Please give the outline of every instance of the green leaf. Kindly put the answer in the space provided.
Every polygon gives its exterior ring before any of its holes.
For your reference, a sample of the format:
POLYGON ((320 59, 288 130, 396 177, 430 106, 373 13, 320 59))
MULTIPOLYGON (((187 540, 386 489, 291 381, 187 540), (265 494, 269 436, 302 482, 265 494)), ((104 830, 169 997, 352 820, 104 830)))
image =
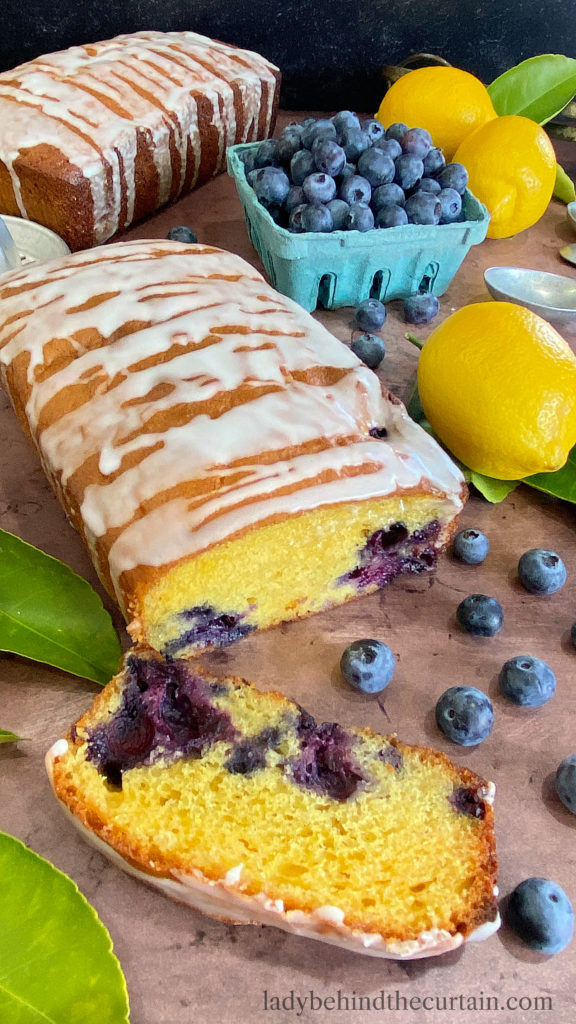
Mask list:
POLYGON ((470 470, 470 481, 480 493, 491 503, 498 503, 502 501, 519 485, 519 481, 501 480, 483 475, 470 470))
POLYGON ((576 447, 571 450, 565 465, 560 469, 551 473, 541 473, 525 478, 524 483, 548 494, 576 504, 576 447))
POLYGON ((16 742, 22 738, 12 733, 12 732, 0 729, 0 743, 5 743, 16 742))
POLYGON ((506 71, 487 87, 497 115, 521 115, 543 124, 553 118, 566 106, 576 93, 576 60, 560 54, 543 54, 528 59, 506 71))
POLYGON ((59 561, 9 533, 0 529, 0 649, 45 663, 104 685, 117 670, 121 651, 118 637, 99 597, 88 583, 59 561))
POLYGON ((127 1024, 129 1009, 125 982, 120 965, 112 950, 112 943, 108 932, 73 881, 12 836, 0 832, 0 876, 2 880, 2 898, 0 902, 0 1020, 9 1024, 121 1024, 127 1024))
POLYGON ((556 179, 553 194, 554 198, 556 198, 567 204, 576 200, 576 192, 574 184, 572 180, 559 164, 556 165, 556 179))

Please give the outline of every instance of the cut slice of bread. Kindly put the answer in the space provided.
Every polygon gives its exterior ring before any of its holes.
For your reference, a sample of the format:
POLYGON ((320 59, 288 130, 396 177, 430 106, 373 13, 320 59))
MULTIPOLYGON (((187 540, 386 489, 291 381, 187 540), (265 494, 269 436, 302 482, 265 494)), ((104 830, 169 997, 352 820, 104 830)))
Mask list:
POLYGON ((403 744, 394 737, 317 721, 279 693, 263 693, 236 677, 214 678, 189 660, 167 661, 146 648, 128 653, 122 670, 96 699, 90 711, 47 753, 47 765, 55 793, 90 839, 120 866, 177 899, 215 917, 238 923, 265 923, 372 955, 400 958, 438 954, 495 931, 498 926, 492 785, 431 749, 403 744))

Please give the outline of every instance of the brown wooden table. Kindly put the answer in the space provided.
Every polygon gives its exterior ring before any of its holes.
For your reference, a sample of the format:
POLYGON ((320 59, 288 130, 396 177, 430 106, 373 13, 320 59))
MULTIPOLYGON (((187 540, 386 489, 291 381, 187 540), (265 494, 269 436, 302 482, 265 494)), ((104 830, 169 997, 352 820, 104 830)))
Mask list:
MULTIPOLYGON (((526 876, 547 875, 565 888, 576 907, 576 820, 553 795, 552 779, 559 760, 576 751, 576 655, 568 634, 576 613, 576 509, 523 486, 495 507, 473 494, 464 511, 461 525, 479 527, 490 537, 491 551, 482 567, 466 567, 445 556, 435 576, 398 580, 387 590, 302 622, 284 625, 206 658, 216 669, 246 676, 265 689, 279 688, 308 707, 317 718, 397 732, 406 741, 432 745, 495 781, 501 893, 506 894, 526 876), (447 686, 464 683, 479 686, 493 698, 496 720, 493 734, 475 749, 460 748, 443 739, 434 723, 434 703, 447 686), (395 677, 382 703, 350 692, 339 679, 338 662, 344 646, 361 637, 377 637, 389 644, 399 660, 395 677), (516 709, 499 696, 496 677, 503 661, 520 653, 545 658, 557 675, 558 691, 549 705, 536 710, 516 709), (540 599, 526 594, 516 579, 517 560, 525 549, 541 546, 558 550, 568 567, 568 582, 560 593, 540 599), (505 607, 504 629, 493 639, 473 638, 458 630, 455 607, 470 591, 495 595, 505 607)), ((0 725, 30 739, 15 746, 0 746, 0 827, 16 835, 75 879, 110 931, 129 986, 133 1024, 252 1024, 302 1022, 363 1024, 386 1019, 405 1024, 546 1022, 564 1024, 574 1021, 576 939, 562 954, 549 958, 530 951, 505 928, 487 941, 439 958, 405 963, 367 958, 267 928, 225 926, 171 902, 121 873, 85 844, 57 808, 42 765, 45 751, 89 705, 98 687, 47 667, 0 653, 0 725), (383 1005, 368 1012, 358 997, 376 998, 383 991, 383 1005), (308 1000, 301 1013, 296 997, 308 1000)), ((67 522, 4 397, 0 397, 0 525, 63 560, 102 591, 81 542, 67 522)), ((474 246, 441 302, 440 319, 467 302, 488 299, 481 272, 492 264, 514 264, 575 275, 557 256, 558 245, 574 237, 562 205, 553 202, 539 224, 515 238, 474 246)), ((126 237, 164 237, 172 224, 189 223, 202 241, 230 249, 257 265, 232 182, 224 175, 127 233, 126 237)), ((407 399, 416 372, 417 350, 404 339, 401 303, 390 303, 384 333, 388 351, 380 372, 395 393, 407 399)), ((351 339, 351 309, 316 314, 343 343, 351 339)), ((122 620, 108 597, 102 596, 127 644, 122 620)))

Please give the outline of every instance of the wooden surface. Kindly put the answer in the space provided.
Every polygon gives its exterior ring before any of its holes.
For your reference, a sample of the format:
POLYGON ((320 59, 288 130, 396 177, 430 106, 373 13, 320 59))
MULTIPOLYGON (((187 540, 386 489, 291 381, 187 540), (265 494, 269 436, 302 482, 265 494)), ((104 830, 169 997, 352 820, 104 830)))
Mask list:
MULTIPOLYGON (((490 537, 491 551, 483 566, 467 568, 445 555, 435 576, 397 581, 385 591, 305 621, 282 626, 206 658, 213 668, 246 676, 264 689, 278 688, 304 704, 317 718, 396 732, 406 741, 435 746, 497 783, 496 816, 502 895, 528 876, 545 875, 562 885, 576 906, 576 820, 553 795, 552 778, 559 761, 576 750, 576 655, 568 636, 576 611, 576 509, 523 486, 496 507, 473 495, 465 508, 461 525, 479 527, 490 537), (433 722, 435 701, 448 685, 472 684, 488 692, 495 705, 493 734, 475 749, 460 748, 443 739, 433 722), (344 646, 361 637, 376 637, 388 643, 399 660, 395 678, 381 701, 350 693, 341 682, 337 665, 344 646), (548 706, 533 710, 515 709, 498 695, 497 674, 504 660, 519 653, 545 658, 557 675, 557 694, 548 706), (558 594, 542 598, 527 595, 516 580, 516 565, 523 550, 541 546, 559 551, 568 568, 568 582, 558 594), (492 639, 472 638, 457 628, 454 609, 471 591, 493 595, 502 602, 506 617, 501 633, 492 639)), ((16 835, 75 879, 109 929, 128 982, 134 1024, 313 1022, 337 1024, 390 1020, 403 1023, 542 1022, 565 1024, 574 1020, 576 940, 564 953, 549 958, 528 950, 505 928, 489 940, 442 957, 410 963, 375 960, 288 935, 276 929, 226 926, 172 903, 120 872, 83 842, 55 805, 43 767, 45 749, 89 706, 97 686, 4 653, 0 658, 0 726, 30 738, 16 746, 0 746, 0 828, 16 835), (383 998, 369 1013, 358 997, 383 998), (538 1009, 541 998, 552 1000, 552 1009, 538 1009)), ((66 520, 18 426, 6 399, 0 398, 0 525, 63 560, 102 591, 81 542, 66 520)), ((556 256, 559 245, 573 237, 561 205, 554 203, 539 224, 516 238, 474 246, 441 303, 440 319, 466 302, 487 300, 481 271, 493 264, 514 264, 576 275, 556 256)), ((223 175, 125 236, 163 238, 171 224, 188 223, 203 241, 225 247, 256 263, 232 182, 223 175)), ((416 373, 417 351, 405 340, 400 303, 391 303, 383 333, 388 351, 380 372, 394 392, 406 399, 416 373)), ((317 314, 342 342, 350 341, 351 309, 317 314)), ((120 616, 104 594, 121 636, 128 642, 120 616)))

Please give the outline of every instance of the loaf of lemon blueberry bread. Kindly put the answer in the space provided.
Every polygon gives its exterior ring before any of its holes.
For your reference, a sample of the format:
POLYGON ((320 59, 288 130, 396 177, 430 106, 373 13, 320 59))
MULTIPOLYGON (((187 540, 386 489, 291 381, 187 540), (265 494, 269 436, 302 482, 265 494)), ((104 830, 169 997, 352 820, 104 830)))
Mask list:
POLYGON ((465 485, 459 471, 431 437, 409 419, 403 406, 349 350, 295 303, 274 291, 254 268, 236 256, 207 246, 140 241, 113 245, 12 273, 0 281, 0 366, 13 403, 73 524, 83 535, 103 584, 121 605, 133 637, 172 657, 231 642, 252 631, 323 609, 377 589, 399 575, 432 569, 461 509, 465 485))
POLYGON ((156 653, 138 648, 128 655, 124 668, 95 700, 93 707, 48 754, 47 765, 55 793, 87 836, 119 865, 173 897, 214 916, 237 923, 266 923, 372 955, 401 958, 434 955, 490 934, 498 928, 492 785, 434 750, 405 745, 395 738, 327 722, 320 724, 301 707, 277 693, 262 693, 238 678, 214 678, 199 668, 197 660, 164 660, 156 653))
POLYGON ((221 43, 189 31, 168 33, 144 31, 43 56, 0 74, 0 212, 36 220, 59 233, 73 250, 98 244, 225 168, 226 146, 268 137, 274 129, 280 76, 277 68, 258 54, 221 43))

